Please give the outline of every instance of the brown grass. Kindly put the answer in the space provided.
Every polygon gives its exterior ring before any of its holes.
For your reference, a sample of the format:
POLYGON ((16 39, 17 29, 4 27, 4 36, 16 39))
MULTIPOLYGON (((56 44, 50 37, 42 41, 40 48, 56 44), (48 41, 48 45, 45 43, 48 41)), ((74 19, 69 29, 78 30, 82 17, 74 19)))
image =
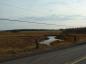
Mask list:
MULTIPOLYGON (((9 56, 13 55, 17 55, 21 53, 32 52, 34 50, 36 50, 36 42, 38 42, 45 39, 46 37, 46 35, 58 35, 62 32, 50 31, 34 31, 36 32, 33 31, 31 32, 0 32, 0 57, 9 56)), ((51 43, 51 46, 56 48, 59 47, 67 47, 73 45, 71 44, 75 44, 74 39, 72 36, 65 36, 64 41, 56 41, 51 43)), ((74 35, 78 36, 77 37, 77 41, 81 41, 86 40, 86 35, 84 34, 85 35, 81 34, 77 34, 79 35, 73 34, 74 35)), ((39 49, 43 50, 49 48, 49 46, 43 44, 39 44, 39 49)))
POLYGON ((65 41, 55 41, 50 44, 50 45, 55 48, 69 47, 71 44, 72 46, 72 43, 65 41))
MULTIPOLYGON (((31 32, 0 32, 0 56, 7 56, 12 55, 16 55, 20 53, 32 52, 30 51, 35 50, 36 50, 36 42, 38 42, 45 39, 46 38, 46 34, 47 35, 53 34, 51 35, 59 34, 59 32, 54 31, 48 32, 50 31, 34 31, 36 32, 33 31, 31 32)), ((39 47, 39 49, 43 49, 41 50, 48 48, 48 46, 43 44, 40 44, 39 47)))
POLYGON ((56 48, 57 47, 68 47, 75 44, 79 44, 80 41, 83 41, 81 42, 86 41, 86 34, 73 34, 71 35, 65 35, 64 37, 64 41, 55 41, 51 43, 51 46, 56 48), (75 39, 76 36, 76 41, 75 39))

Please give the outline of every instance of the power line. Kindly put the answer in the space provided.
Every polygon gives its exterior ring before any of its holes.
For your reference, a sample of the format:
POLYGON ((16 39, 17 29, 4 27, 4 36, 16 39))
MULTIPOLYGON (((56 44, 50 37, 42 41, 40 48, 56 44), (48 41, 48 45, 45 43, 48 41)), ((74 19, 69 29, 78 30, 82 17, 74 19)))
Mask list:
POLYGON ((21 20, 14 19, 4 18, 0 18, 0 20, 4 20, 11 21, 23 22, 31 23, 40 24, 49 25, 60 26, 70 27, 74 27, 73 26, 61 25, 54 24, 46 23, 42 23, 29 21, 21 20))
MULTIPOLYGON (((41 24, 48 25, 61 26, 69 27, 73 27, 73 26, 61 25, 54 24, 44 23, 35 22, 22 20, 11 19, 7 18, 0 18, 0 20, 4 20, 11 21, 24 22, 30 23, 41 24)), ((3 3, 4 5, 9 6, 13 6, 13 5, 7 3, 3 3)), ((22 9, 23 10, 27 8, 17 7, 19 6, 14 6, 16 8, 22 9)))
MULTIPOLYGON (((29 21, 27 21, 23 20, 25 21, 21 20, 12 19, 0 18, 0 20, 5 20, 12 21, 25 22, 38 24, 50 25, 61 26, 69 27, 73 27, 73 26, 61 25, 54 24, 44 23, 35 22, 29 21)), ((24 10, 25 8, 20 7, 16 6, 13 7, 18 8, 24 10)), ((2 3, 9 6, 13 6, 13 5, 6 3, 2 3)))

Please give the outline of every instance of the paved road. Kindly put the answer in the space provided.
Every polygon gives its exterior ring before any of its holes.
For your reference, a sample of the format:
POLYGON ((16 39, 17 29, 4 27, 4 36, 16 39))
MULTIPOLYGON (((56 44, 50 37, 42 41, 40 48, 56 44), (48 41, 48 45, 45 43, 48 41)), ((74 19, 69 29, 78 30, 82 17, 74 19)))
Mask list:
MULTIPOLYGON (((78 46, 66 49, 62 50, 58 50, 58 51, 51 52, 44 54, 34 56, 30 57, 28 57, 20 59, 15 60, 2 63, 0 63, 1 64, 76 64, 73 62, 76 62, 80 60, 78 59, 86 56, 86 45, 81 45, 79 46, 78 46)), ((84 61, 81 63, 85 63, 86 64, 86 63, 85 59, 81 61, 84 61)), ((80 63, 80 62, 79 61, 79 63, 80 63)))
POLYGON ((83 60, 83 61, 76 63, 79 64, 86 64, 86 60, 83 60))

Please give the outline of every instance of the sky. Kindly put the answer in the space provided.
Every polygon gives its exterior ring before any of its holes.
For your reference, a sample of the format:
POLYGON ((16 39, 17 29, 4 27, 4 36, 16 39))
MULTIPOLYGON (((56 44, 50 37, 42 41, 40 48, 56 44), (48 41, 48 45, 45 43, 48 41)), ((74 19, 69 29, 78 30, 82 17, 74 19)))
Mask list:
POLYGON ((14 19, 28 21, 26 22, 22 22, 12 21, 0 20, 0 30, 16 29, 58 29, 62 28, 77 27, 85 27, 86 25, 86 0, 0 0, 0 18, 5 18, 14 19), (31 22, 44 23, 53 24, 57 24, 55 25, 49 25, 41 24, 29 23, 29 21, 31 22))

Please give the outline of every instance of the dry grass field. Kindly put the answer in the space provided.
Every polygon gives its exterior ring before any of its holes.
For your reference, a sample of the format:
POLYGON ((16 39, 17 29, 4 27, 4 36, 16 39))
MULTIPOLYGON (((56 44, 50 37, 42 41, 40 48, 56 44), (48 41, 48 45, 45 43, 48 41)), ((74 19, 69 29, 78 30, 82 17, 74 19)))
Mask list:
POLYGON ((51 46, 56 48, 57 47, 68 47, 72 45, 79 44, 84 41, 86 41, 86 34, 73 34, 69 35, 65 35, 64 37, 64 40, 62 41, 55 41, 51 43, 51 46))
MULTIPOLYGON (((31 31, 29 32, 0 32, 0 57, 4 57, 8 56, 19 55, 21 53, 34 52, 34 50, 41 49, 39 50, 44 50, 49 47, 48 45, 40 44, 38 45, 38 49, 37 47, 37 43, 47 38, 45 37, 48 35, 57 35, 61 34, 61 32, 53 31, 31 31)), ((51 43, 52 48, 55 47, 55 48, 62 47, 68 47, 72 45, 73 44, 75 44, 75 39, 74 41, 75 37, 74 39, 73 35, 77 36, 76 37, 76 41, 78 42, 79 41, 86 41, 86 34, 72 34, 72 36, 68 36, 64 36, 64 40, 62 41, 56 41, 51 43)))
MULTIPOLYGON (((46 37, 46 35, 56 35, 60 34, 60 32, 52 31, 51 32, 47 31, 32 31, 28 32, 0 32, 0 57, 4 56, 15 55, 22 53, 28 52, 32 52, 32 50, 36 50, 37 48, 37 43, 40 41, 45 39, 46 37)), ((49 46, 45 45, 39 44, 39 48, 37 49, 42 49, 42 50, 48 47, 49 46)))

